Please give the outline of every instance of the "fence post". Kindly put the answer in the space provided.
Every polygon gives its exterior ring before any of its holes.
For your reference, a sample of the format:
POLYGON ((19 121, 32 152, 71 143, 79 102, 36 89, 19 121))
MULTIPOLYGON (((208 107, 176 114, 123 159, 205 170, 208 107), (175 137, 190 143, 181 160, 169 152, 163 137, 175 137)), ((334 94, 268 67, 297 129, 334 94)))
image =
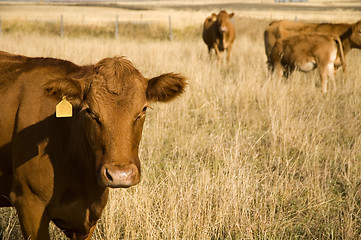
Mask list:
POLYGON ((116 15, 115 26, 115 38, 118 38, 118 15, 116 15))
POLYGON ((171 16, 169 16, 169 40, 172 41, 173 40, 172 27, 172 23, 171 16))
POLYGON ((63 15, 61 15, 60 24, 60 37, 63 37, 63 15))

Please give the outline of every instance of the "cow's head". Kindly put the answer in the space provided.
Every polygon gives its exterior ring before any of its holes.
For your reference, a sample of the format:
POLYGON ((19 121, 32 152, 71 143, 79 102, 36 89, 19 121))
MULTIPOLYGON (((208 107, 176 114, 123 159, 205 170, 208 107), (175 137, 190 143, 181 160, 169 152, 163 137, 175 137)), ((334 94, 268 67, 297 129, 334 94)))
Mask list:
POLYGON ((352 48, 356 48, 361 49, 361 19, 352 26, 352 33, 350 37, 351 45, 352 48))
POLYGON ((217 21, 217 14, 213 13, 212 14, 211 16, 206 18, 204 24, 204 28, 210 28, 208 27, 212 26, 213 23, 217 21))
POLYGON ((79 111, 77 115, 81 120, 87 140, 95 158, 98 183, 103 186, 114 187, 129 187, 140 182, 140 161, 138 155, 138 150, 147 109, 150 103, 155 101, 166 102, 172 100, 183 92, 186 84, 185 78, 178 74, 170 73, 147 79, 133 66, 131 62, 121 57, 101 59, 93 68, 92 73, 85 81, 74 79, 65 79, 62 84, 46 86, 47 92, 54 95, 53 91, 61 92, 61 95, 67 96, 79 111), (74 87, 65 87, 72 84, 74 87))
POLYGON ((223 33, 228 31, 228 27, 230 20, 234 15, 234 13, 228 14, 225 10, 221 10, 217 16, 217 21, 220 33, 223 33))

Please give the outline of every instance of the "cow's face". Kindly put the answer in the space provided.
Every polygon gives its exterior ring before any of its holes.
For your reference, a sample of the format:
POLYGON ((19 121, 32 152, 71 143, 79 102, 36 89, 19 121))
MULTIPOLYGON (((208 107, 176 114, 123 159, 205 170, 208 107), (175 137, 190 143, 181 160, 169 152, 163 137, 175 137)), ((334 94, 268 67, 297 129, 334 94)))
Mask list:
POLYGON ((352 31, 352 33, 350 37, 351 43, 353 48, 361 48, 361 20, 360 20, 353 26, 352 31))
POLYGON ((234 13, 229 14, 225 11, 223 10, 221 11, 220 11, 217 17, 217 21, 220 33, 224 33, 228 31, 228 27, 230 20, 234 15, 234 13))
POLYGON ((79 106, 80 111, 79 116, 83 125, 85 135, 88 140, 91 151, 95 157, 96 171, 98 178, 98 182, 101 186, 116 187, 128 187, 139 183, 140 179, 140 161, 138 155, 138 150, 141 138, 143 125, 145 120, 146 113, 150 103, 154 101, 160 101, 165 102, 171 100, 182 93, 186 84, 185 78, 177 74, 164 74, 154 78, 148 79, 144 78, 127 59, 117 57, 103 59, 95 65, 95 72, 82 89, 84 89, 79 106))

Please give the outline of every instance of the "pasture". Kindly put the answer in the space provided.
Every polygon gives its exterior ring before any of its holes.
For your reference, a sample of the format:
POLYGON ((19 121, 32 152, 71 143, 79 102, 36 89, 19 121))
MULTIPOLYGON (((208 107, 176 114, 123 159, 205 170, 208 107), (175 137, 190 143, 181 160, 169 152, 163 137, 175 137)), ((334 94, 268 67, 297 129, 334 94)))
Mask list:
MULTIPOLYGON (((339 5, 310 0, 305 6, 300 4, 284 4, 279 9, 270 1, 262 1, 274 7, 267 9, 259 4, 238 4, 221 1, 176 3, 166 2, 111 5, 80 5, 0 3, 0 13, 2 21, 2 33, 0 37, 0 50, 28 56, 44 56, 65 59, 81 65, 95 63, 103 58, 116 55, 125 56, 147 77, 171 71, 183 73, 188 79, 188 86, 184 95, 168 105, 154 104, 147 114, 140 150, 142 176, 140 184, 131 188, 111 190, 110 199, 91 239, 361 239, 361 50, 353 50, 346 56, 347 72, 338 70, 336 76, 337 90, 322 94, 317 70, 307 74, 296 72, 287 80, 280 82, 273 80, 267 71, 263 40, 263 31, 273 19, 296 19, 302 21, 355 22, 360 19, 361 6, 356 0, 339 5), (218 12, 222 6, 218 3, 224 4, 226 11, 235 13, 234 21, 236 36, 229 64, 218 64, 215 56, 210 60, 206 46, 201 39, 203 20, 213 12, 218 12), (118 39, 113 38, 114 20, 118 14, 120 22, 118 39), (169 14, 172 18, 174 40, 167 40, 169 14), (60 39, 58 22, 62 13, 64 17, 64 36, 60 39)), ((0 239, 18 239, 21 235, 15 209, 0 207, 0 239)), ((52 239, 65 239, 65 235, 52 226, 52 239)))

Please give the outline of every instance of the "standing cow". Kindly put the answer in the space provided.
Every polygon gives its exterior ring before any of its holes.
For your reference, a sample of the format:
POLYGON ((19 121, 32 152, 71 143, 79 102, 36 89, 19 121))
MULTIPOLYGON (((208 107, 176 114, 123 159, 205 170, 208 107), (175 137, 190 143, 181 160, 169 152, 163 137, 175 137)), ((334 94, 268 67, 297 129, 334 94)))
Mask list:
POLYGON ((33 58, 1 52, 0 54, 0 206, 15 206, 25 239, 49 239, 49 222, 53 221, 70 239, 89 239, 107 201, 109 188, 127 188, 140 182, 140 161, 138 157, 138 150, 147 108, 151 101, 168 102, 183 93, 186 84, 184 76, 173 73, 168 73, 149 79, 144 77, 129 61, 122 57, 106 58, 93 65, 79 66, 67 61, 50 58, 33 58))
POLYGON ((204 23, 203 34, 203 39, 206 44, 208 48, 209 53, 211 53, 211 49, 215 49, 216 54, 219 61, 221 58, 221 52, 225 50, 228 52, 226 57, 227 61, 229 60, 233 42, 235 38, 235 34, 234 27, 230 20, 234 15, 234 13, 228 14, 225 10, 221 10, 217 16, 214 12, 211 17, 207 17, 204 23))
POLYGON ((340 38, 338 36, 330 34, 299 34, 286 38, 277 40, 271 52, 269 62, 271 70, 276 72, 279 79, 284 75, 287 77, 295 70, 306 72, 308 72, 318 67, 320 73, 322 89, 323 94, 327 92, 327 80, 329 77, 335 87, 334 74, 334 63, 340 55, 339 63, 340 61, 345 71, 345 62, 340 38))
MULTIPOLYGON (((265 50, 268 62, 270 61, 270 57, 272 49, 277 40, 281 38, 285 38, 302 33, 314 33, 333 34, 339 36, 342 42, 343 50, 345 56, 352 48, 361 49, 361 20, 355 23, 351 24, 341 23, 337 24, 327 23, 312 23, 296 22, 284 20, 276 20, 269 24, 269 25, 264 32, 264 38, 265 50)), ((338 67, 342 65, 340 62, 336 62, 334 66, 338 67)))

